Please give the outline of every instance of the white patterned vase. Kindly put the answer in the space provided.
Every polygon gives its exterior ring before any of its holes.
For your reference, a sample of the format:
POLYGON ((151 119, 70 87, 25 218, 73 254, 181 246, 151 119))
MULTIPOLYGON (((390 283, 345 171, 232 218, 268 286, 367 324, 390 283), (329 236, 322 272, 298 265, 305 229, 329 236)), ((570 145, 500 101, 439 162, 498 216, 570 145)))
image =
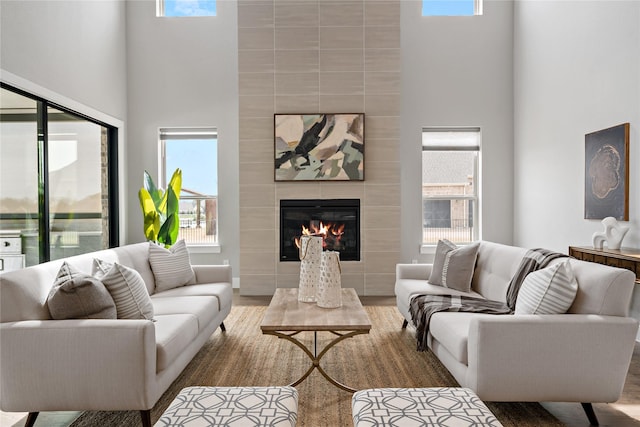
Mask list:
POLYGON ((320 272, 320 277, 317 294, 317 306, 324 308, 336 308, 342 306, 341 295, 341 270, 339 256, 339 252, 335 251, 326 251, 322 253, 320 272))
POLYGON ((301 260, 299 286, 298 300, 302 302, 315 302, 316 298, 317 288, 320 276, 320 269, 322 250, 322 236, 302 236, 300 240, 300 248, 299 255, 301 260))

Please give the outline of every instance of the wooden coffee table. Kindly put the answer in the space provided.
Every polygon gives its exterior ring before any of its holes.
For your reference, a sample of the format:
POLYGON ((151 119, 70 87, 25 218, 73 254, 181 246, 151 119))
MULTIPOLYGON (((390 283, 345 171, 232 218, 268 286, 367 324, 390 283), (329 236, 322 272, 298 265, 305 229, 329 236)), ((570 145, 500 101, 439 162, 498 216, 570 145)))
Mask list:
POLYGON ((289 385, 294 386, 298 385, 316 369, 331 383, 341 389, 352 393, 357 390, 340 383, 330 376, 320 365, 320 361, 327 351, 341 341, 359 334, 368 334, 371 328, 370 320, 359 299, 355 290, 350 288, 342 289, 342 307, 330 309, 320 308, 314 303, 298 302, 298 288, 277 288, 275 293, 265 313, 261 326, 262 333, 289 340, 302 349, 310 359, 312 364, 302 377, 289 385), (299 341, 295 336, 304 331, 314 331, 313 352, 299 341), (317 342, 317 332, 328 332, 337 336, 318 353, 317 342))

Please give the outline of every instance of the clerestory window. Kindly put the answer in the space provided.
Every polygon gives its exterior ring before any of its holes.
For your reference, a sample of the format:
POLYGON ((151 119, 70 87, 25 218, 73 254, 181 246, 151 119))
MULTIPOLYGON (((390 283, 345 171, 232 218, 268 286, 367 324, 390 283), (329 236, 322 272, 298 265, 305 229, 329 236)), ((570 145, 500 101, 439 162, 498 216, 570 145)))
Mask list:
POLYGON ((157 0, 157 17, 193 17, 216 16, 216 0, 157 0))
POLYGON ((422 0, 422 16, 467 16, 482 15, 482 0, 422 0))

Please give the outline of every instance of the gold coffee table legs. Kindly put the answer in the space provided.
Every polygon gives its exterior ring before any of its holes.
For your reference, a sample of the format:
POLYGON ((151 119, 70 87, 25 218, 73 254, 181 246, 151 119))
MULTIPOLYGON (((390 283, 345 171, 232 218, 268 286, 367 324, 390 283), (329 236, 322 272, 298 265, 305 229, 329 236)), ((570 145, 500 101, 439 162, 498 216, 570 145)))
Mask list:
POLYGON ((289 385, 296 386, 306 379, 310 375, 315 368, 333 385, 345 391, 353 393, 357 390, 347 386, 339 382, 330 376, 320 365, 320 361, 327 352, 331 348, 344 339, 352 337, 356 335, 369 333, 369 330, 358 330, 347 332, 327 331, 337 336, 318 354, 317 341, 317 331, 314 331, 313 348, 312 352, 294 336, 303 331, 298 331, 290 333, 286 333, 275 331, 263 331, 264 334, 270 334, 289 341, 293 343, 303 350, 311 360, 312 364, 306 372, 297 380, 289 385))
POLYGON ((356 390, 337 381, 328 374, 320 365, 320 361, 331 348, 343 340, 361 334, 368 334, 371 328, 371 322, 359 299, 356 291, 352 288, 342 288, 341 293, 342 306, 330 310, 311 304, 299 301, 298 288, 276 288, 274 295, 266 311, 260 327, 263 333, 286 339, 301 348, 311 361, 311 365, 301 378, 290 385, 294 387, 303 381, 316 369, 332 384, 341 389, 352 393, 356 390), (319 353, 317 332, 329 332, 335 336, 319 353), (308 348, 295 336, 302 332, 314 332, 313 343, 313 348, 308 348))

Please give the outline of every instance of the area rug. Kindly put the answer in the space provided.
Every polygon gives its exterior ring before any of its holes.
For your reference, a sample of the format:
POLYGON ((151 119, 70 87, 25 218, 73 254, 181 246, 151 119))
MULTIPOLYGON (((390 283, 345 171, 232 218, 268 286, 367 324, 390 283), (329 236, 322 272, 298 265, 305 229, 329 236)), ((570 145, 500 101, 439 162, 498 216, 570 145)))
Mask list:
MULTIPOLYGON (((285 385, 298 379, 311 366, 308 357, 297 347, 288 341, 261 334, 259 326, 264 314, 265 306, 235 306, 225 321, 227 332, 223 333, 218 329, 153 408, 151 412, 152 423, 156 422, 173 399, 183 387, 195 385, 226 386, 252 386, 285 385)), ((369 335, 359 335, 341 342, 322 359, 322 367, 340 382, 358 389, 381 387, 422 387, 459 386, 435 356, 428 352, 417 352, 415 339, 412 330, 400 329, 403 319, 394 306, 366 306, 373 327, 369 335)), ((299 393, 298 426, 321 427, 352 426, 351 413, 351 394, 333 386, 316 370, 297 387, 299 393)), ((505 427, 562 426, 560 422, 537 403, 496 403, 488 402, 488 406, 505 427)), ((117 426, 128 427, 141 425, 139 411, 106 412, 90 411, 83 413, 71 427, 117 426)), ((299 338, 311 346, 313 334, 309 332, 299 338)), ((332 337, 318 333, 320 348, 332 337)))

